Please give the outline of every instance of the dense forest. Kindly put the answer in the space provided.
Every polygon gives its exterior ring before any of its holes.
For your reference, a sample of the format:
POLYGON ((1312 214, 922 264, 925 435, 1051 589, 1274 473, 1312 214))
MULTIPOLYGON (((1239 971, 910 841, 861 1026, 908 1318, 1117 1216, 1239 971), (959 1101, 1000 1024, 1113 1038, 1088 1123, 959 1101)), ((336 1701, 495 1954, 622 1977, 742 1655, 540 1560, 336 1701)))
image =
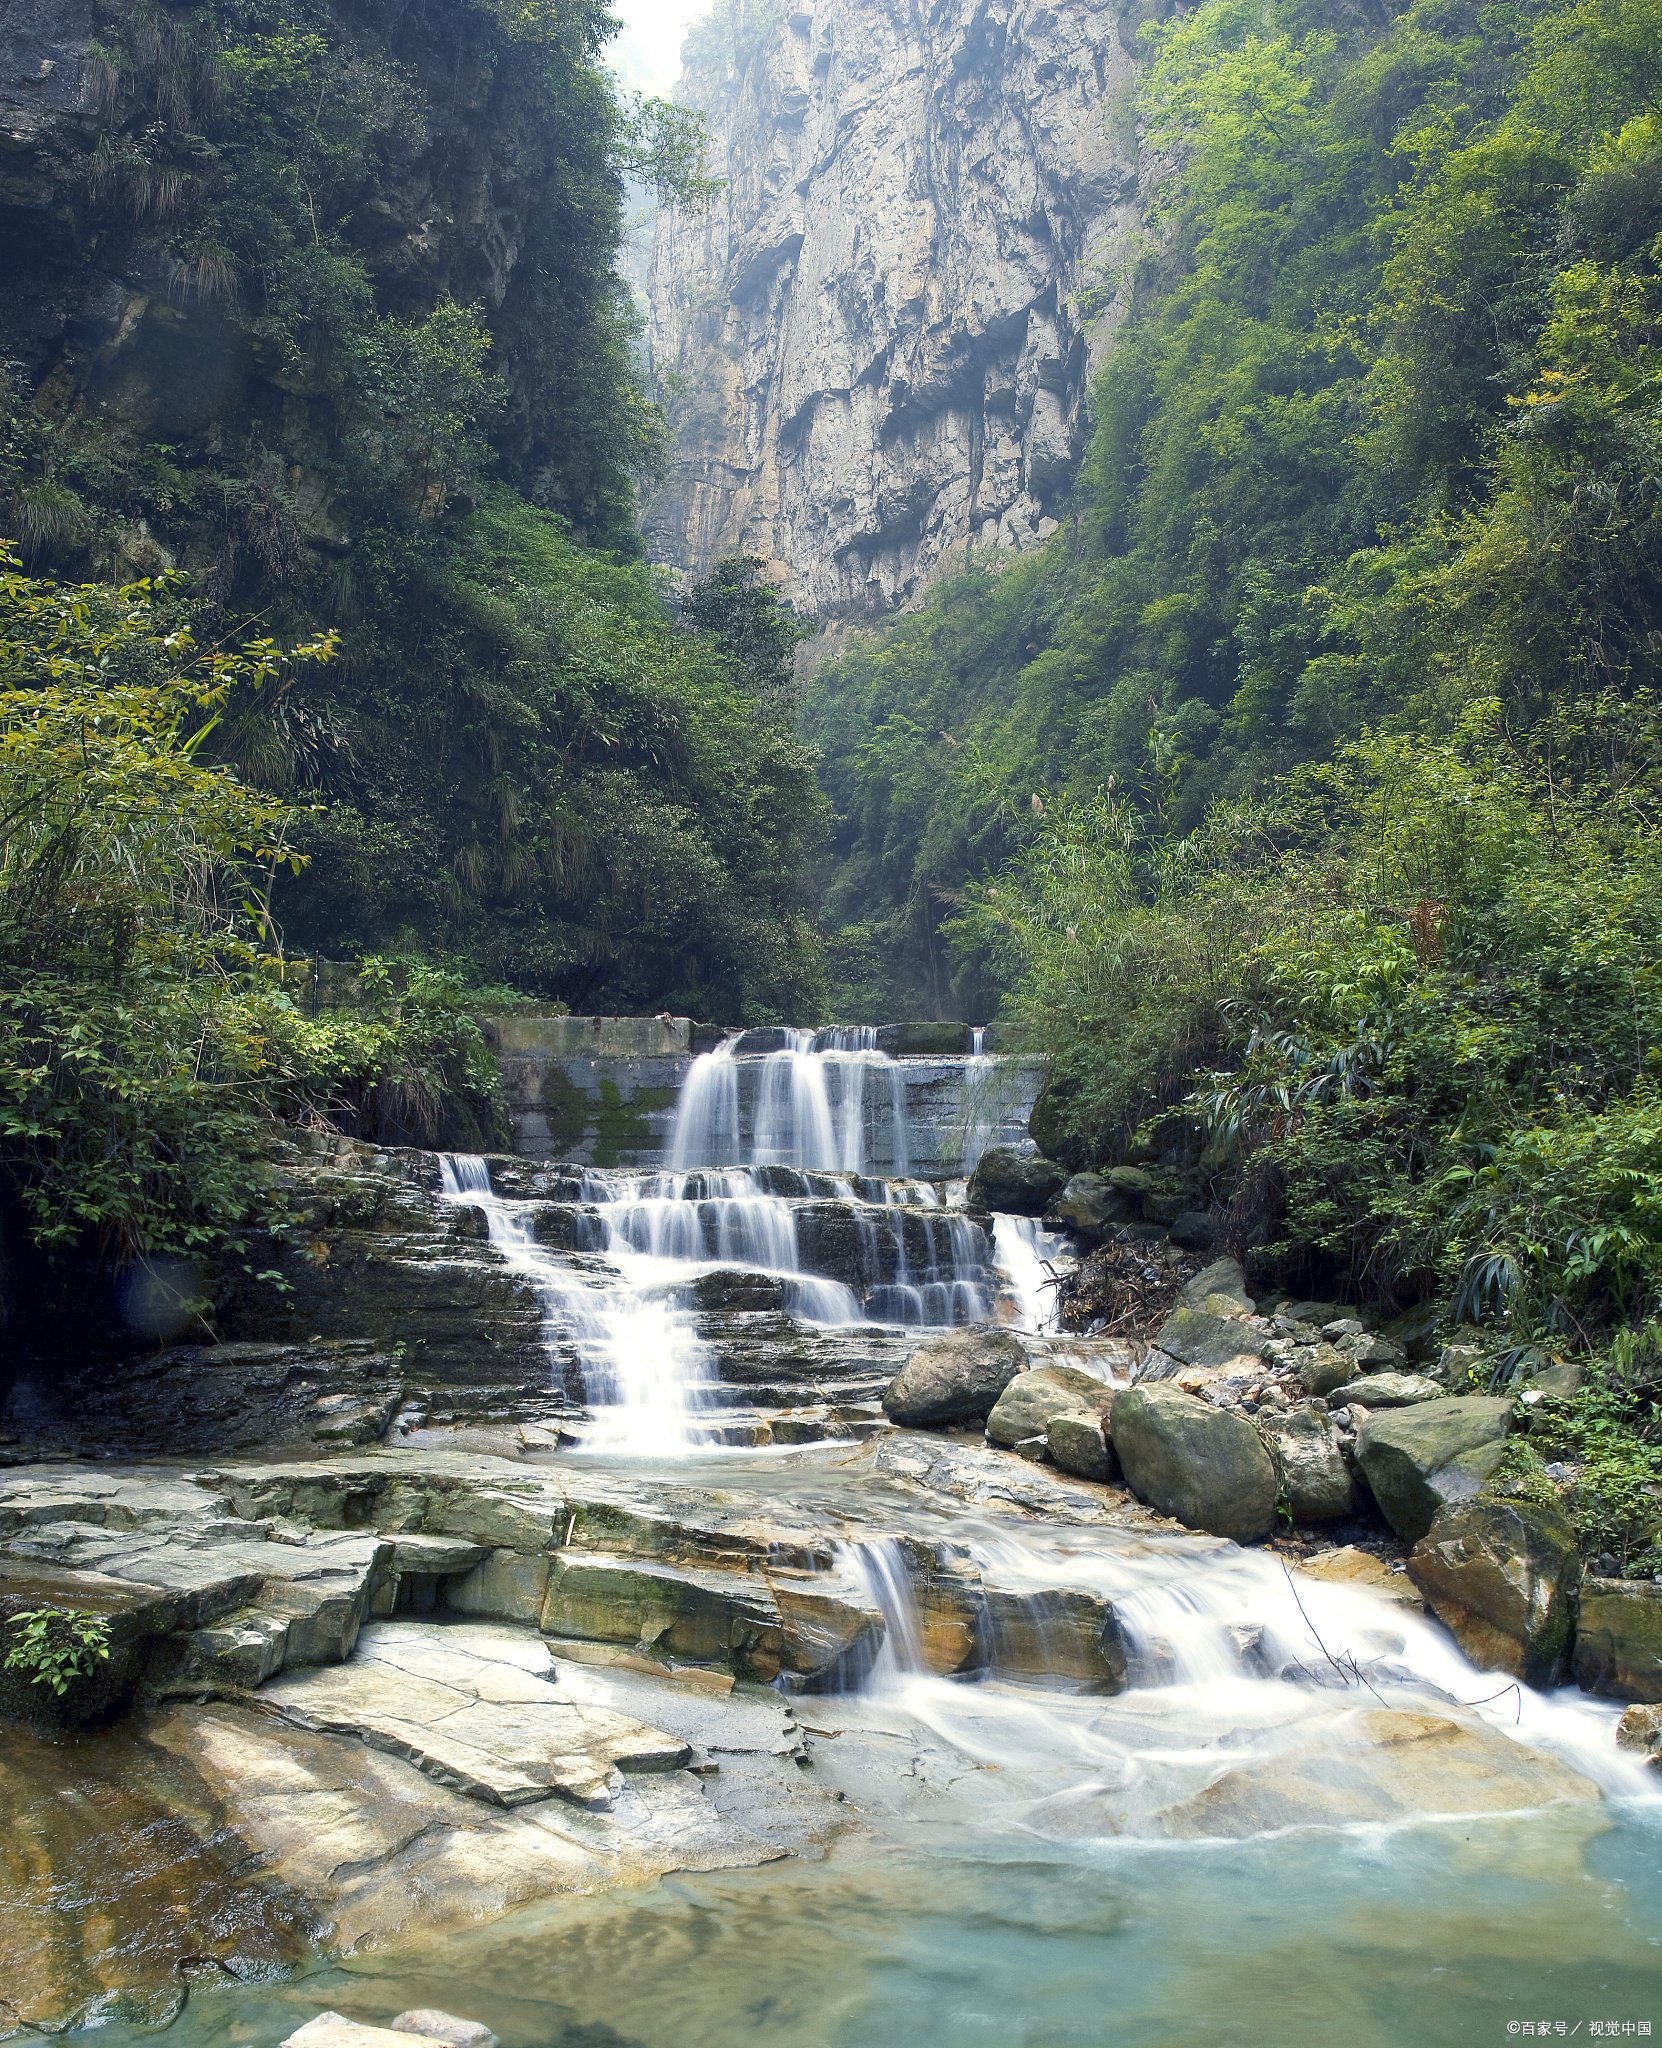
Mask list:
MULTIPOLYGON (((1540 1350, 1614 1346, 1611 1382, 1570 1427, 1569 1456, 1656 1433, 1653 1312, 1662 1304, 1662 1024, 1658 665, 1662 655, 1662 12, 1649 0, 1507 7, 1420 0, 1388 22, 1345 7, 1212 3, 1145 30, 1144 136, 1164 168, 1143 249, 1114 279, 1129 308, 1096 390, 1093 439, 1067 527, 1039 555, 961 578, 816 673, 805 716, 838 817, 824 876, 835 998, 849 1010, 926 1003, 1015 1021, 1051 1072, 1032 1127, 1043 1148, 1079 1167, 1122 1158, 1176 1107, 1204 1143, 1199 1169, 1260 1273, 1389 1305, 1436 1297, 1452 1320, 1488 1324, 1499 1379, 1540 1350)), ((1613 1528, 1654 1528, 1657 1451, 1618 1454, 1606 1474, 1613 1528)))
POLYGON ((257 631, 287 648, 332 631, 332 660, 282 668, 226 706, 209 751, 294 809, 283 845, 305 858, 270 894, 273 931, 290 953, 412 950, 586 1008, 688 1007, 719 1016, 814 1008, 819 986, 796 873, 821 818, 808 755, 779 717, 753 715, 759 682, 716 634, 676 630, 634 533, 634 485, 663 455, 664 428, 637 357, 635 312, 616 269, 626 172, 694 197, 703 187, 697 124, 664 103, 624 104, 602 64, 612 20, 594 3, 268 8, 239 1, 154 10, 117 1, 103 10, 74 105, 46 129, 35 158, 54 207, 4 210, 14 285, 0 487, 23 568, 36 578, 110 581, 152 576, 158 634, 183 621, 216 646, 257 631))
POLYGON ((694 198, 707 189, 698 124, 664 103, 625 102, 602 62, 615 23, 591 0, 271 8, 239 0, 156 8, 109 0, 89 41, 42 63, 0 199, 10 291, 0 315, 3 672, 0 676, 0 1160, 5 1168, 0 1310, 39 1289, 38 1257, 110 1264, 221 1245, 262 1204, 260 1154, 270 1117, 394 1140, 482 1142, 496 1129, 494 1072, 473 1019, 480 995, 626 1012, 663 1007, 734 1020, 816 1013, 824 998, 803 870, 826 814, 783 687, 796 631, 742 563, 671 605, 634 532, 634 493, 665 447, 617 260, 627 176, 694 198), (310 955, 372 964, 355 1010, 317 1015, 292 967, 310 955))

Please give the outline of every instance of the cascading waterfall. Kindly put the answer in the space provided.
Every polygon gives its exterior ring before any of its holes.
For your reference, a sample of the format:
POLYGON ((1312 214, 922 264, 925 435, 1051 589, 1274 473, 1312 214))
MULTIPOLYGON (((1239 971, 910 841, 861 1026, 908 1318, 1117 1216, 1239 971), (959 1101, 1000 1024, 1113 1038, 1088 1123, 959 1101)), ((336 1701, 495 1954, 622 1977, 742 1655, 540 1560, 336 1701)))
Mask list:
POLYGON ((905 1069, 876 1048, 873 1028, 831 1031, 832 1044, 816 1049, 814 1032, 790 1030, 785 1047, 757 1058, 740 1060, 733 1039, 695 1061, 682 1091, 670 1145, 670 1166, 678 1171, 742 1164, 791 1166, 803 1170, 876 1175, 901 1181, 911 1173, 905 1069), (881 1093, 868 1086, 874 1077, 882 1082, 881 1093))
POLYGON ((881 1615, 884 1624, 881 1642, 871 1663, 861 1675, 867 1689, 884 1690, 926 1670, 912 1582, 900 1544, 890 1538, 841 1546, 838 1559, 881 1615))
POLYGON ((534 1233, 534 1205, 505 1201, 492 1192, 485 1160, 464 1155, 442 1156, 443 1191, 453 1200, 482 1210, 492 1242, 512 1270, 529 1280, 539 1296, 551 1345, 563 1339, 575 1349, 589 1402, 598 1420, 592 1441, 648 1452, 677 1451, 701 1440, 700 1415, 709 1408, 716 1383, 713 1357, 698 1337, 692 1313, 676 1304, 662 1269, 675 1263, 671 1259, 612 1241, 605 1247, 620 1276, 616 1284, 597 1286, 537 1242, 534 1233))
MULTIPOLYGON (((571 1229, 582 1263, 538 1240, 537 1203, 508 1200, 493 1192, 485 1161, 456 1155, 445 1160, 444 1191, 452 1201, 481 1208, 494 1246, 539 1293, 551 1355, 575 1356, 590 1411, 584 1442, 662 1453, 718 1440, 722 1392, 715 1351, 700 1333, 694 1290, 702 1275, 725 1269, 770 1276, 783 1284, 775 1298, 796 1321, 829 1329, 876 1322, 913 1329, 946 1328, 995 1316, 1039 1332, 1045 1324, 1042 1259, 1050 1253, 1029 1224, 1001 1217, 992 1236, 962 1209, 963 1184, 913 1178, 907 1064, 880 1051, 873 1027, 840 1027, 821 1034, 795 1030, 775 1034, 771 1049, 746 1056, 736 1038, 694 1061, 683 1083, 663 1172, 585 1171, 571 1229), (848 1267, 848 1222, 858 1255, 848 1267)), ((971 1094, 966 1171, 995 1126, 971 1094)), ((979 1033, 967 1071, 992 1070, 979 1033)), ((941 1063, 922 1061, 924 1087, 941 1063)))
MULTIPOLYGON (((1547 1694, 1475 1668, 1438 1623, 1368 1590, 1296 1576, 1273 1554, 1190 1536, 1127 1539, 1125 1533, 1033 1526, 1014 1531, 976 1519, 918 1530, 992 1591, 980 1677, 1002 1680, 1014 1637, 1029 1638, 1019 1657, 1025 1684, 975 1684, 931 1675, 904 1548, 892 1538, 841 1545, 837 1560, 884 1618, 884 1645, 852 1686, 903 1697, 907 1711, 958 1752, 1012 1773, 1080 1763, 1092 1777, 1054 1818, 1063 1840, 1078 1835, 1080 1795, 1111 1793, 1115 1832, 1136 1831, 1156 1809, 1215 1778, 1221 1752, 1240 1764, 1275 1756, 1295 1740, 1335 1741, 1328 1772, 1339 1782, 1344 1774, 1344 1717, 1358 1710, 1472 1711, 1503 1735, 1558 1756, 1617 1797, 1645 1796, 1655 1777, 1611 1742, 1613 1705, 1569 1689, 1547 1694), (1098 1600, 1127 1663, 1131 1690, 1116 1701, 1035 1688, 1033 1677, 1067 1665, 1055 1649, 1080 1634, 1067 1602, 1083 1594, 1098 1600)), ((1041 1836, 1051 1831, 1042 1806, 1023 1818, 1041 1836)))
POLYGON ((1066 1253, 1066 1240, 1060 1234, 1048 1230, 1035 1218, 998 1213, 994 1220, 996 1265, 1018 1307, 1018 1327, 1044 1335, 1054 1328, 1057 1314, 1056 1261, 1066 1253))

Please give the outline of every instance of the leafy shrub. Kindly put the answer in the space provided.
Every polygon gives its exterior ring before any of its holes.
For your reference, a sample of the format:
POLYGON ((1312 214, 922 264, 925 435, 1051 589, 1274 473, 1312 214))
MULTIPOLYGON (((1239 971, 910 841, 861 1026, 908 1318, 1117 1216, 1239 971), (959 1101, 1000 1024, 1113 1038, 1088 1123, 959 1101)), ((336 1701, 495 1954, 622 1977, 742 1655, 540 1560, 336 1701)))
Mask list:
POLYGON ((61 1699, 76 1680, 90 1676, 100 1661, 108 1661, 110 1655, 109 1624, 105 1618, 80 1610, 46 1606, 13 1614, 6 1626, 19 1634, 4 1660, 4 1669, 29 1672, 32 1684, 45 1684, 61 1699))

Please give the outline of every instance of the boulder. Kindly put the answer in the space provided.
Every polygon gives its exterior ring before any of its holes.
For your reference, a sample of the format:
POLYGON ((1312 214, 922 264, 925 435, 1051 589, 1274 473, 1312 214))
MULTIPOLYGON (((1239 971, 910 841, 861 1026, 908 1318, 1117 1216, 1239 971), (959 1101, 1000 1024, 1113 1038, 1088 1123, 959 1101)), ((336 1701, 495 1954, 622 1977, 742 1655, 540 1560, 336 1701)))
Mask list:
POLYGON ((1338 1428, 1332 1416, 1316 1407, 1298 1409, 1267 1428, 1278 1459, 1289 1512, 1296 1522, 1335 1520, 1353 1513, 1357 1504, 1356 1485, 1341 1451, 1338 1428))
POLYGON ((1074 1367, 1048 1364, 1010 1380, 988 1417, 987 1433, 993 1442, 1009 1447, 1045 1433, 1048 1420, 1056 1414, 1079 1414, 1094 1420, 1109 1417, 1119 1390, 1074 1367))
POLYGON ((1027 1359, 1019 1342, 1006 1331, 982 1327, 958 1330, 920 1344, 882 1395, 883 1409, 891 1421, 904 1426, 922 1427, 980 1420, 989 1414, 1010 1382, 1026 1368, 1027 1359))
POLYGON ((1048 1417, 1045 1432, 1051 1459, 1061 1470, 1080 1477, 1105 1482, 1112 1476, 1112 1456, 1102 1423, 1093 1417, 1070 1410, 1048 1417))
POLYGON ((1265 1536, 1274 1525, 1277 1489, 1275 1466, 1253 1427, 1241 1416, 1214 1408, 1166 1384, 1148 1384, 1124 1391, 1114 1405, 1109 1431, 1127 1483, 1140 1499, 1189 1526, 1244 1543, 1265 1536))
POLYGON ((1419 1543, 1444 1507, 1475 1497, 1501 1458, 1513 1404, 1502 1397, 1449 1397, 1370 1414, 1358 1433, 1357 1457, 1371 1490, 1392 1528, 1409 1543, 1419 1543))
POLYGON ((1217 1226, 1206 1212, 1193 1209, 1179 1211, 1170 1227, 1170 1235, 1173 1243, 1181 1249, 1201 1253, 1211 1251, 1218 1234, 1217 1226))
POLYGON ((1244 1269, 1234 1257, 1225 1257, 1214 1261, 1189 1280, 1177 1295, 1177 1307, 1204 1311, 1212 1316, 1226 1318, 1247 1316, 1255 1313, 1256 1304, 1247 1291, 1244 1269))
POLYGON ((1521 1501, 1480 1497, 1444 1509, 1408 1559, 1408 1575, 1475 1665, 1500 1670, 1540 1687, 1559 1683, 1566 1673, 1582 1567, 1576 1535, 1563 1515, 1551 1507, 1521 1501))
POLYGON ((969 1182, 966 1199, 969 1207, 1029 1216, 1041 1216, 1061 1193, 1069 1178, 1066 1169, 1036 1154, 1021 1154, 1006 1148, 992 1148, 982 1153, 969 1182))
POLYGON ((1582 1689, 1603 1696, 1643 1703, 1662 1703, 1662 1582, 1588 1577, 1582 1587, 1579 1622, 1573 1654, 1573 1676, 1582 1689))
POLYGON ((1421 1375, 1387 1371, 1371 1372, 1332 1391, 1328 1397, 1330 1407, 1337 1409, 1358 1403, 1368 1408, 1396 1408, 1444 1398, 1444 1390, 1437 1382, 1421 1375))
POLYGON ((1074 1174, 1044 1212, 1044 1220, 1048 1227, 1067 1230, 1092 1241, 1100 1241, 1127 1222, 1135 1219, 1141 1214, 1139 1201, 1120 1192, 1103 1177, 1093 1173, 1074 1174))
POLYGON ((1261 1360, 1267 1355, 1262 1334, 1232 1316, 1222 1316, 1179 1305, 1167 1317, 1153 1340, 1157 1349, 1184 1365, 1199 1368, 1223 1367, 1238 1359, 1261 1360))
POLYGON ((1632 1705, 1625 1710, 1618 1725, 1616 1740, 1618 1747, 1639 1753, 1654 1771, 1662 1771, 1662 1707, 1651 1705, 1632 1705))
POLYGON ((1294 1368, 1306 1393, 1319 1399, 1355 1379, 1355 1361, 1332 1345, 1324 1342, 1311 1346, 1300 1347, 1293 1355, 1294 1368))

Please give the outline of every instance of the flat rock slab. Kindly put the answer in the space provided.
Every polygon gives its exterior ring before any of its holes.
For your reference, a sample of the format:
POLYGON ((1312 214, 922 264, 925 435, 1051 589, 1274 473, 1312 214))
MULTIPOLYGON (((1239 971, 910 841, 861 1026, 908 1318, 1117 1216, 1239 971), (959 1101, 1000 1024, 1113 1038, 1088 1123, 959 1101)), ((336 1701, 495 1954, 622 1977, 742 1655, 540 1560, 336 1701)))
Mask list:
POLYGON ((692 1759, 688 1744, 601 1705, 580 1701, 554 1682, 553 1663, 541 1642, 515 1642, 508 1630, 396 1622, 367 1627, 350 1665, 283 1674, 266 1688, 261 1702, 298 1726, 352 1737, 408 1761, 424 1774, 472 1799, 511 1808, 557 1796, 596 1811, 612 1806, 614 1770, 673 1771, 692 1759))
MULTIPOLYGON (((241 1706, 179 1704, 146 1723, 146 1740, 186 1763, 224 1813, 225 1841, 240 1844, 250 1865, 303 1901, 331 1928, 330 1945, 340 1951, 387 1942, 418 1931, 488 1919, 536 1899, 650 1878, 673 1868, 743 1868, 772 1859, 781 1849, 722 1813, 685 1772, 625 1780, 610 1813, 590 1812, 556 1799, 508 1810, 464 1796, 392 1754, 241 1706)), ((815 1814, 802 1818, 790 1847, 808 1849, 855 1823, 827 1794, 815 1814)), ((793 1762, 772 1766, 792 1782, 801 1775, 793 1762)))

